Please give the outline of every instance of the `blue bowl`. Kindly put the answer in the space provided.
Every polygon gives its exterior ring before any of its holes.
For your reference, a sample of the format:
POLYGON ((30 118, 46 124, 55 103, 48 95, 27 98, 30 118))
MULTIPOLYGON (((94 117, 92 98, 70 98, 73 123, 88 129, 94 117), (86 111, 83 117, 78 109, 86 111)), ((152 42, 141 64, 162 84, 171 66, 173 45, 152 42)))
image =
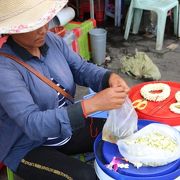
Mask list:
MULTIPOLYGON (((106 168, 105 164, 108 164, 109 159, 108 158, 110 158, 106 156, 105 159, 103 153, 103 148, 107 147, 108 144, 102 140, 102 134, 99 134, 95 141, 94 146, 94 151, 96 160, 100 168, 108 175, 113 178, 117 180, 125 179, 138 180, 144 180, 145 177, 148 180, 172 180, 180 176, 180 159, 169 164, 168 165, 155 168, 152 169, 151 167, 148 168, 142 167, 139 172, 135 167, 130 167, 129 170, 120 170, 117 172, 110 170, 107 168, 106 168), (152 170, 154 169, 155 171, 152 170), (149 172, 148 170, 149 168, 149 172)), ((138 128, 140 129, 145 126, 151 123, 154 123, 154 121, 146 120, 139 120, 138 123, 138 128)), ((108 150, 112 151, 112 157, 115 156, 116 156, 117 152, 119 155, 119 151, 114 147, 110 147, 108 150)), ((109 144, 113 145, 110 143, 109 143, 109 144)))

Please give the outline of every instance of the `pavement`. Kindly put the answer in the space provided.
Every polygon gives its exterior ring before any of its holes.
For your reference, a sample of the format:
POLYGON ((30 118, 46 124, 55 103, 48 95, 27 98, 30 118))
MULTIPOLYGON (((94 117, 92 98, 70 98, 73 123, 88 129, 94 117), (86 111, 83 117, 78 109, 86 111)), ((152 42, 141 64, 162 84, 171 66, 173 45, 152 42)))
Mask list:
MULTIPOLYGON (((120 71, 121 60, 124 55, 130 54, 134 54, 135 50, 142 51, 146 53, 150 57, 154 64, 156 64, 160 71, 161 75, 161 80, 168 81, 175 81, 180 82, 180 42, 178 38, 172 35, 165 36, 163 49, 160 51, 155 51, 155 37, 148 37, 141 35, 134 35, 130 34, 128 41, 124 41, 122 31, 118 28, 112 26, 110 27, 105 27, 108 32, 107 37, 107 54, 112 60, 101 65, 108 69, 119 74, 127 83, 131 87, 142 82, 148 81, 144 79, 135 79, 125 74, 120 71), (170 45, 170 49, 166 48, 170 45)), ((77 86, 76 99, 80 99, 88 93, 88 89, 83 87, 77 86)), ((7 180, 5 170, 0 171, 0 180, 7 180)), ((15 177, 15 180, 21 180, 17 177, 15 177)))
POLYGON ((139 51, 144 52, 150 57, 154 64, 158 67, 161 74, 161 80, 170 81, 179 81, 180 83, 180 42, 178 38, 172 35, 168 36, 165 36, 163 49, 160 51, 155 50, 156 38, 157 37, 148 37, 141 35, 136 35, 130 34, 128 41, 123 40, 123 34, 119 32, 120 31, 116 28, 110 27, 108 30, 107 54, 111 56, 112 62, 107 65, 109 69, 118 73, 126 80, 130 87, 131 86, 147 80, 143 79, 136 80, 126 75, 121 73, 120 69, 122 56, 134 54, 136 49, 139 51))

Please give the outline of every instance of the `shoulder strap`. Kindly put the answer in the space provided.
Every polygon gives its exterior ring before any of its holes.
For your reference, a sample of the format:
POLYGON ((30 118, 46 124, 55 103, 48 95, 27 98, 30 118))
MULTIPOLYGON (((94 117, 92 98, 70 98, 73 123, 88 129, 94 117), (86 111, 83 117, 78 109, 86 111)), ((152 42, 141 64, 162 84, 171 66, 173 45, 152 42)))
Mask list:
POLYGON ((15 61, 26 68, 28 70, 35 75, 41 80, 44 82, 52 88, 56 90, 57 92, 61 93, 61 94, 72 102, 73 102, 73 97, 69 94, 66 92, 61 88, 55 84, 50 80, 37 71, 28 64, 21 60, 15 56, 13 56, 9 54, 2 52, 0 52, 0 55, 3 56, 4 56, 11 59, 15 61))

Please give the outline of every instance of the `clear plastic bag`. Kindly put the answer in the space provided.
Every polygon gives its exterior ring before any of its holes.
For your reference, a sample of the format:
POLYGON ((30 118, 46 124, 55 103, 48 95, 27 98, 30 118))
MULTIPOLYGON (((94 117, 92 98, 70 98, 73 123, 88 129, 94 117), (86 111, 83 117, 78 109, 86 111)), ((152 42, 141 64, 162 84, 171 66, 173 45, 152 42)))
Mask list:
POLYGON ((121 155, 138 168, 142 166, 151 166, 153 167, 165 165, 176 160, 180 158, 180 133, 174 128, 168 125, 155 123, 153 123, 143 128, 134 134, 124 139, 118 141, 117 144, 121 155))
POLYGON ((118 139, 123 138, 129 136, 134 133, 137 129, 137 123, 138 117, 136 111, 135 111, 131 101, 129 98, 126 98, 125 103, 118 109, 111 110, 109 111, 109 115, 103 128, 102 135, 102 139, 109 142, 114 143, 116 143, 118 139))

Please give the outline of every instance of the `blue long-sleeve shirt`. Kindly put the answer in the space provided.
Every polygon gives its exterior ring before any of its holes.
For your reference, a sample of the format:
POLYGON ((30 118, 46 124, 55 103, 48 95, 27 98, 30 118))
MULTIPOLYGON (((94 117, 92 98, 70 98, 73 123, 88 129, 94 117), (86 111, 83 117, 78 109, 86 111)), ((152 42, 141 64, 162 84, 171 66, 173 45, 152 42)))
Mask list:
MULTIPOLYGON (((40 146, 45 142, 48 137, 62 137, 62 140, 72 135, 73 131, 83 126, 84 124, 84 120, 82 114, 82 109, 80 103, 71 104, 67 99, 68 106, 66 107, 58 108, 58 99, 57 92, 39 79, 23 67, 12 60, 2 56, 0 58, 0 161, 7 165, 10 168, 15 171, 22 158, 31 150, 36 147, 40 146)), ((61 38, 49 32, 46 37, 46 43, 40 48, 41 52, 41 57, 39 58, 32 55, 22 47, 19 45, 10 37, 0 50, 1 51, 19 57, 49 79, 52 77, 58 81, 73 97, 75 94, 75 84, 90 87, 95 91, 99 91, 107 86, 108 79, 110 74, 107 70, 85 61, 77 54, 71 50, 61 38)))

